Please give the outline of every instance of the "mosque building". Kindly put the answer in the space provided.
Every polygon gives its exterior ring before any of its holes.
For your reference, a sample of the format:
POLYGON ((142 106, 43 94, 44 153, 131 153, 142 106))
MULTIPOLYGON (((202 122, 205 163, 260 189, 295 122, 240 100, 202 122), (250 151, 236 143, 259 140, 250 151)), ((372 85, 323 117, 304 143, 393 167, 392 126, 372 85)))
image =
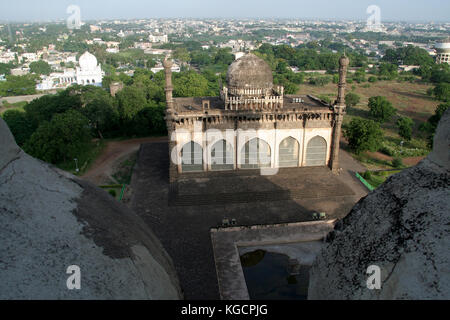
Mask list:
POLYGON ((272 169, 289 167, 327 166, 336 174, 339 170, 339 143, 342 123, 345 112, 345 96, 346 76, 349 59, 344 56, 340 59, 338 94, 337 99, 333 104, 329 104, 311 95, 286 95, 282 86, 274 85, 272 70, 264 60, 251 53, 247 53, 232 63, 227 71, 226 84, 221 88, 219 97, 201 97, 173 98, 172 93, 173 89, 171 71, 172 61, 167 58, 164 62, 166 81, 166 99, 167 103, 166 120, 169 136, 169 150, 171 161, 169 170, 170 180, 174 181, 183 174, 190 172, 200 172, 257 169, 272 169))
POLYGON ((79 59, 79 65, 76 69, 76 77, 78 85, 101 85, 103 76, 103 72, 99 63, 98 65, 97 59, 94 55, 86 51, 79 59))

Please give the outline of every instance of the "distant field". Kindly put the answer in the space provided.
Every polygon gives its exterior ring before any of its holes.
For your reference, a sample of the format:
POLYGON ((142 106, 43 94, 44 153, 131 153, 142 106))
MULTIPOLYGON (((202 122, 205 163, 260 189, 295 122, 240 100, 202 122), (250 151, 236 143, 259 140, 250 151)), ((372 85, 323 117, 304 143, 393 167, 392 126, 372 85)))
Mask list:
MULTIPOLYGON (((426 121, 434 112, 437 106, 440 102, 434 100, 425 94, 431 86, 426 84, 405 82, 389 81, 379 81, 375 83, 364 82, 360 84, 356 83, 348 84, 346 93, 353 92, 357 94, 362 98, 358 105, 347 110, 347 114, 344 119, 344 123, 348 123, 353 117, 357 116, 365 118, 369 118, 369 109, 367 105, 370 97, 375 96, 385 96, 393 105, 398 111, 398 116, 407 116, 414 120, 415 124, 413 130, 413 138, 411 142, 405 142, 404 147, 410 149, 419 148, 419 153, 403 157, 407 165, 409 161, 408 157, 421 156, 420 151, 427 152, 426 148, 427 141, 423 133, 419 131, 420 124, 426 121), (367 89, 362 86, 371 85, 367 89)), ((311 94, 316 96, 325 95, 331 98, 332 102, 336 99, 337 91, 337 85, 332 83, 322 87, 305 84, 300 85, 299 94, 311 94)), ((366 153, 356 158, 362 162, 369 169, 373 169, 390 168, 388 157, 378 152, 374 153, 366 153)), ((399 150, 401 150, 400 143, 403 139, 398 135, 395 123, 398 117, 393 117, 392 121, 382 125, 386 139, 391 145, 397 145, 399 150)))
MULTIPOLYGON (((432 115, 436 107, 439 103, 426 95, 426 91, 432 86, 424 84, 392 81, 379 81, 375 83, 370 83, 366 82, 361 84, 355 83, 347 85, 347 92, 353 92, 361 96, 361 101, 357 108, 363 111, 368 111, 367 103, 370 97, 375 96, 385 96, 393 103, 394 107, 398 109, 400 115, 409 117, 417 121, 426 121, 428 117, 432 115), (369 89, 361 86, 369 84, 369 89), (352 90, 353 85, 356 89, 352 90)), ((322 87, 305 84, 300 85, 299 94, 328 95, 334 100, 337 94, 337 85, 332 83, 322 87)))

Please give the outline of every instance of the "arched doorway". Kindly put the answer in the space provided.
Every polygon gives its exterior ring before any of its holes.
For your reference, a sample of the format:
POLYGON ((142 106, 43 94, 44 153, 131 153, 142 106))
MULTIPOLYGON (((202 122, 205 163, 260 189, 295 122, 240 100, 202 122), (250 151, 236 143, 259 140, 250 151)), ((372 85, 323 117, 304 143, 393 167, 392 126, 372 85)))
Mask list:
POLYGON ((306 154, 306 166, 325 166, 326 164, 327 144, 325 139, 319 136, 316 136, 309 141, 307 145, 306 154))
POLYGON ((291 137, 287 137, 280 143, 279 148, 279 167, 297 167, 299 162, 299 143, 295 138, 291 137))
POLYGON ((246 143, 242 148, 241 153, 241 169, 253 169, 266 168, 271 166, 271 152, 269 144, 263 140, 258 138, 254 138, 246 143))
POLYGON ((181 158, 182 172, 186 172, 203 171, 203 151, 201 146, 197 143, 191 141, 183 146, 180 154, 181 158))
POLYGON ((232 145, 224 140, 220 140, 213 145, 211 149, 211 171, 229 170, 234 170, 233 149, 232 145))

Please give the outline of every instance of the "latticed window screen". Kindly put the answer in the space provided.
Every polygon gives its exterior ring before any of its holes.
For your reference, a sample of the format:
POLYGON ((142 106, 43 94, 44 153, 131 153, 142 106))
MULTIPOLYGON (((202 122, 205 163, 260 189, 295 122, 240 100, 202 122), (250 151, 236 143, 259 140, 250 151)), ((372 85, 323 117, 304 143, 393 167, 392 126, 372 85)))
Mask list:
POLYGON ((182 172, 203 171, 203 151, 200 145, 196 143, 191 141, 183 146, 181 152, 182 172))
POLYGON ((211 150, 211 170, 215 171, 226 170, 234 170, 233 157, 233 148, 230 143, 228 143, 224 140, 220 140, 214 144, 211 150))
POLYGON ((270 167, 271 165, 271 155, 270 146, 264 141, 258 138, 254 138, 245 144, 241 151, 241 168, 246 169, 256 169, 270 167))
POLYGON ((296 139, 292 137, 288 137, 281 142, 279 146, 279 167, 296 167, 298 166, 299 156, 299 144, 296 139))
POLYGON ((326 164, 327 145, 326 141, 322 137, 316 136, 309 141, 307 145, 306 156, 306 166, 325 166, 326 164))

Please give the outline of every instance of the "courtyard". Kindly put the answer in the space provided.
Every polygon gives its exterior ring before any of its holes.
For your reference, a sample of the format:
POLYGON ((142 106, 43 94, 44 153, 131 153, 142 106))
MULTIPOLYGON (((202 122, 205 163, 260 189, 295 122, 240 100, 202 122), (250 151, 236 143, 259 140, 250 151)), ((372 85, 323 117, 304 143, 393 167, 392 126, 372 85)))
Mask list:
POLYGON ((343 218, 358 200, 367 194, 367 189, 354 177, 354 173, 362 169, 360 165, 341 149, 341 165, 343 169, 339 176, 335 175, 326 167, 292 168, 282 169, 274 176, 261 176, 259 170, 241 170, 237 171, 183 174, 176 183, 169 184, 169 154, 167 142, 141 144, 131 183, 133 194, 131 201, 132 208, 153 230, 174 262, 186 299, 216 299, 220 298, 213 248, 211 240, 211 228, 221 228, 224 219, 235 222, 233 227, 280 224, 314 221, 313 212, 325 212, 327 220, 343 218))

